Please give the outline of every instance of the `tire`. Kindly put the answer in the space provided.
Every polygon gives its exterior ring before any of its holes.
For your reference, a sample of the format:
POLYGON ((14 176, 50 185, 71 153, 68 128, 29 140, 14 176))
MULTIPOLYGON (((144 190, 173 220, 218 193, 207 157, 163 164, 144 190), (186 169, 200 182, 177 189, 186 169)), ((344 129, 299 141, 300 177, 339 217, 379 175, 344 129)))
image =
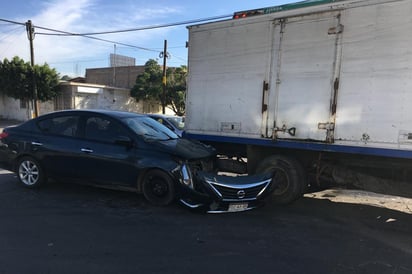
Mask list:
POLYGON ((280 155, 273 155, 263 160, 259 165, 257 169, 257 173, 273 172, 273 179, 275 186, 271 196, 276 204, 288 204, 298 199, 302 196, 305 191, 307 184, 306 177, 303 175, 305 174, 303 168, 300 163, 296 160, 292 158, 286 156, 280 155))
POLYGON ((43 168, 40 165, 38 161, 31 157, 23 157, 18 161, 17 168, 17 176, 19 181, 24 187, 31 188, 37 188, 41 186, 45 182, 46 178, 43 168))
POLYGON ((150 170, 144 177, 142 184, 142 190, 143 194, 147 201, 156 206, 165 206, 171 204, 175 199, 175 186, 173 181, 170 176, 166 173, 160 170, 150 170))

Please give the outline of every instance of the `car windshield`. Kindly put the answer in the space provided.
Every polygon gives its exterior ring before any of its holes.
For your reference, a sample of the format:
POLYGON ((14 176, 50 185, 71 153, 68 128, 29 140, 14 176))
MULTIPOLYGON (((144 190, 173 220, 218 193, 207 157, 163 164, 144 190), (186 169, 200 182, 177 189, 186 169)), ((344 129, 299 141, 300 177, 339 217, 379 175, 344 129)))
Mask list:
POLYGON ((131 129, 138 135, 143 137, 145 141, 161 141, 180 138, 176 134, 165 126, 150 118, 145 116, 139 117, 132 117, 124 118, 123 120, 127 125, 131 129))
POLYGON ((185 129, 184 128, 184 117, 175 116, 173 117, 167 117, 166 119, 172 123, 175 127, 181 130, 185 129))

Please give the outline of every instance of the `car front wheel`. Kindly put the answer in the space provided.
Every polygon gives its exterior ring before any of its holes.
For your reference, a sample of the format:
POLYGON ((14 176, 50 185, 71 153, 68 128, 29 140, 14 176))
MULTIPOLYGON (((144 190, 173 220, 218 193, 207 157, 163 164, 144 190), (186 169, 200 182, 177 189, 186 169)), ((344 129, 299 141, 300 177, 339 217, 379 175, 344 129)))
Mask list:
POLYGON ((142 191, 145 198, 152 204, 158 206, 164 206, 172 203, 175 198, 175 187, 173 181, 170 176, 166 173, 160 170, 150 170, 145 176, 142 183, 142 191))
POLYGON ((23 158, 19 160, 17 168, 17 173, 19 181, 22 185, 28 188, 36 188, 43 184, 45 180, 45 175, 42 168, 41 167, 37 160, 36 160, 31 157, 23 157, 23 158))

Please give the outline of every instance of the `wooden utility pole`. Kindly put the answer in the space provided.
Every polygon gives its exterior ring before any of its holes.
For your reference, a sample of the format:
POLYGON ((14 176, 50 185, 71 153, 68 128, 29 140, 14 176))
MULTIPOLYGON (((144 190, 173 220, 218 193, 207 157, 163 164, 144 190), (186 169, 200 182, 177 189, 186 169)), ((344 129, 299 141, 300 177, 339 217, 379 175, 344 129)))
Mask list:
POLYGON ((164 40, 164 44, 163 59, 163 69, 162 84, 163 88, 162 101, 162 113, 165 114, 166 100, 166 86, 167 82, 166 77, 166 60, 168 56, 167 51, 167 40, 164 40))
POLYGON ((34 68, 34 49, 33 45, 34 35, 34 28, 32 24, 31 20, 28 20, 26 24, 26 29, 28 37, 30 44, 31 67, 32 71, 33 91, 32 90, 33 99, 34 113, 34 117, 38 117, 39 115, 38 97, 37 90, 34 68))

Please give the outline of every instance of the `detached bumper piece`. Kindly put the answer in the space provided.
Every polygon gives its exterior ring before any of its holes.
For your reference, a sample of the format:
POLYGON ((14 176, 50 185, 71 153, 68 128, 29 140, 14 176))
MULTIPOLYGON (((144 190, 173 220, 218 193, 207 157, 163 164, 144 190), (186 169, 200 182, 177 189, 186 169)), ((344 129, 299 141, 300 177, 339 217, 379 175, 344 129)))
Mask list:
POLYGON ((192 203, 182 200, 182 203, 192 208, 197 208, 206 206, 206 211, 209 213, 214 213, 237 212, 254 209, 263 203, 264 198, 269 194, 273 188, 272 183, 272 174, 263 174, 247 176, 232 176, 218 175, 211 173, 199 172, 197 175, 197 181, 202 184, 202 188, 210 198, 210 202, 206 205, 203 203, 192 203))

